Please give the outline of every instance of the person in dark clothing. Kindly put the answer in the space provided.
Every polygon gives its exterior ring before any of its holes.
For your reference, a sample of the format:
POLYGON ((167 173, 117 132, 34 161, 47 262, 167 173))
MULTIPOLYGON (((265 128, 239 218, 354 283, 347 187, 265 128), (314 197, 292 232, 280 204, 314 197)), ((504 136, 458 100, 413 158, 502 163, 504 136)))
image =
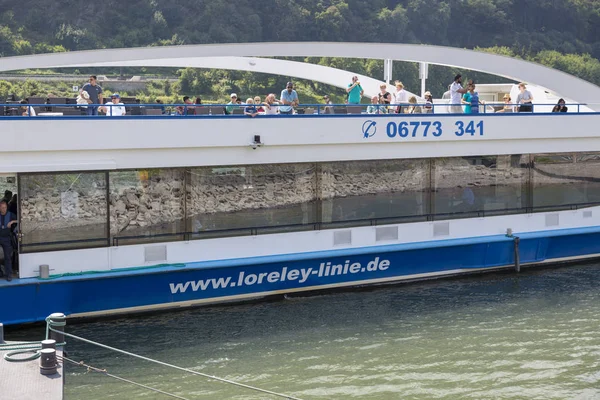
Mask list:
POLYGON ((13 198, 8 202, 8 208, 9 212, 10 212, 16 216, 18 215, 18 198, 17 194, 15 194, 11 197, 13 198))
POLYGON ((6 190, 4 194, 4 196, 2 200, 7 202, 7 203, 12 200, 13 195, 12 191, 8 190, 6 190))
POLYGON ((568 108, 565 104, 565 100, 561 98, 558 102, 554 107, 552 111, 553 113, 564 112, 568 112, 568 108))
MULTIPOLYGON (((15 215, 8 211, 8 203, 4 199, 0 203, 0 247, 2 247, 4 255, 4 261, 5 273, 7 281, 12 281, 12 265, 13 249, 14 251, 12 240, 13 231, 17 222, 17 219, 15 215)), ((4 275, 0 271, 0 276, 4 275)))

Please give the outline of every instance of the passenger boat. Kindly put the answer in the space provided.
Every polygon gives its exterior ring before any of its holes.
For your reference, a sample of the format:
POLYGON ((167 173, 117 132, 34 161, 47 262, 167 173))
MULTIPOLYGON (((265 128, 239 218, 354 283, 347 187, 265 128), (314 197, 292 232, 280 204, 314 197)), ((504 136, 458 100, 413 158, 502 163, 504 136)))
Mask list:
MULTIPOLYGON (((599 256, 600 252, 600 120, 597 106, 576 104, 569 113, 514 113, 377 115, 312 113, 251 118, 241 115, 216 115, 212 112, 194 116, 132 115, 121 117, 52 116, 5 116, 0 118, 3 135, 0 186, 19 194, 19 275, 12 282, 0 281, 0 323, 16 324, 40 321, 53 312, 63 312, 71 318, 105 316, 246 300, 297 293, 434 278, 599 256)), ((48 61, 46 67, 61 65, 48 61)))

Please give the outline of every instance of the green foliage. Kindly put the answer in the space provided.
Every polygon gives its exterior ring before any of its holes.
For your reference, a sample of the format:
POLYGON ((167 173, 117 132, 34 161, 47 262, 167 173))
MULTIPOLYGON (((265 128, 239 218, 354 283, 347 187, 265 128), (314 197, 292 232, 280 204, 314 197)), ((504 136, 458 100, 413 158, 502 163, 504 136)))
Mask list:
MULTIPOLYGON (((102 2, 23 0, 18 6, 0 8, 0 56, 20 55, 102 48, 178 45, 200 43, 283 41, 319 41, 421 43, 469 48, 538 62, 600 84, 598 60, 600 56, 600 0, 332 0, 272 0, 265 2, 250 0, 220 0, 200 1, 178 0, 106 0, 102 2)), ((164 82, 149 85, 143 96, 163 96, 179 100, 183 94, 226 100, 230 91, 252 94, 280 93, 289 77, 230 71, 210 71, 187 68, 177 71, 178 83, 164 82)), ((336 67, 379 78, 383 76, 383 64, 380 60, 320 58, 306 58, 297 60, 336 67)), ((419 86, 417 65, 413 63, 394 63, 394 78, 402 81, 413 90, 419 86)), ((438 94, 443 93, 453 73, 446 68, 431 66, 428 88, 438 94)), ((303 97, 316 99, 326 93, 344 99, 344 93, 316 82, 298 84, 303 97)), ((59 87, 43 84, 41 89, 30 84, 21 92, 43 90, 63 91, 59 87)), ((482 81, 485 75, 468 73, 482 81)), ((85 75, 93 70, 81 68, 80 72, 85 75)))

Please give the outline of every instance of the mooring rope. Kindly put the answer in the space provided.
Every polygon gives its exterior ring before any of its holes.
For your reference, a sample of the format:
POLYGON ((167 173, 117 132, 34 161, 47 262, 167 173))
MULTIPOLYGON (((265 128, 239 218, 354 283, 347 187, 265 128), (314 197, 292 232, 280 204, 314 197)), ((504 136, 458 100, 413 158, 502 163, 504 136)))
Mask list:
POLYGON ((178 395, 163 391, 159 389, 152 387, 139 383, 108 373, 106 369, 102 369, 91 366, 84 363, 83 361, 79 362, 70 359, 66 357, 57 355, 57 359, 63 360, 63 365, 65 361, 78 366, 85 367, 89 371, 100 373, 104 375, 142 388, 162 394, 171 397, 182 400, 190 400, 178 395))
POLYGON ((267 390, 226 379, 203 373, 157 360, 153 359, 113 347, 58 330, 48 324, 47 326, 47 330, 55 332, 62 335, 113 351, 147 361, 189 373, 236 386, 255 391, 290 400, 302 400, 302 399, 288 395, 283 394, 267 390))

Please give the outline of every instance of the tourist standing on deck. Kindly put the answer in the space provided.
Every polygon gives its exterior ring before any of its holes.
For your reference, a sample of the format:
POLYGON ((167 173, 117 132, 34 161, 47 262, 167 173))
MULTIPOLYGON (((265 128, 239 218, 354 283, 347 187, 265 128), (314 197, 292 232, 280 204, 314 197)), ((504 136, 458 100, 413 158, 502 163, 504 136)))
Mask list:
POLYGON ((403 83, 399 81, 395 81, 396 90, 397 90, 395 95, 394 102, 397 106, 396 113, 403 113, 408 105, 408 92, 405 91, 403 83))
MULTIPOLYGON (((4 261, 5 273, 7 281, 12 281, 12 267, 13 245, 12 239, 13 231, 13 225, 17 223, 17 219, 15 215, 8 211, 8 203, 3 199, 0 203, 0 246, 2 247, 4 255, 4 261)), ((0 276, 4 275, 0 270, 0 276)))
POLYGON ((533 97, 530 91, 526 90, 526 84, 522 82, 518 85, 520 92, 517 98, 517 104, 519 105, 518 112, 533 112, 533 97))
POLYGON ((328 114, 334 114, 334 110, 333 103, 328 95, 324 95, 323 98, 325 102, 326 106, 322 109, 325 110, 321 113, 328 114))
POLYGON ((450 106, 451 113, 462 113, 462 109, 461 105, 462 103, 461 99, 461 95, 467 93, 467 89, 463 88, 461 84, 462 82, 462 78, 461 74, 457 74, 454 79, 454 82, 450 85, 451 99, 451 108, 450 106))
POLYGON ((293 82, 287 82, 286 89, 282 90, 281 95, 280 101, 283 105, 279 107, 280 114, 293 114, 293 107, 299 105, 299 99, 297 93, 293 88, 293 82))
POLYGON ((352 76, 352 83, 348 84, 348 88, 345 90, 348 94, 348 104, 361 104, 361 98, 364 93, 364 91, 358 79, 358 76, 352 76))
POLYGON ((431 91, 426 91, 423 96, 425 100, 425 104, 423 107, 423 113, 428 114, 433 113, 433 98, 430 92, 431 91))
POLYGON ((194 104, 190 98, 189 96, 184 96, 183 99, 183 103, 184 105, 177 106, 176 109, 177 114, 182 116, 187 115, 194 115, 195 113, 195 109, 194 104))
POLYGON ((97 83, 97 76, 93 75, 89 77, 89 82, 83 85, 80 93, 84 91, 88 93, 91 103, 97 106, 91 105, 87 107, 87 116, 98 116, 98 105, 101 105, 103 101, 102 88, 97 83))
POLYGON ((234 109, 237 108, 237 99, 238 101, 237 94, 235 93, 231 93, 230 98, 231 99, 229 103, 225 106, 225 114, 229 114, 228 115, 232 114, 234 109))

